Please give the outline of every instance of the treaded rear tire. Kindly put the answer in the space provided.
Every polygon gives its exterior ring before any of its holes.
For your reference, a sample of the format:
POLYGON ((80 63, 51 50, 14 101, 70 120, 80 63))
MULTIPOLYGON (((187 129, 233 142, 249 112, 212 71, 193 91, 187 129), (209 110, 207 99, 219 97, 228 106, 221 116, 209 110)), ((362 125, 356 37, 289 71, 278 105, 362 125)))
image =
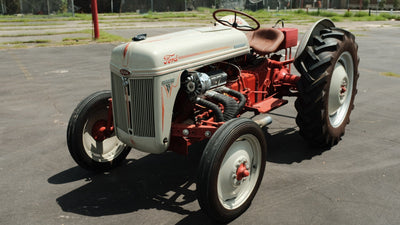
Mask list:
POLYGON ((300 94, 295 103, 297 113, 296 122, 299 127, 301 136, 313 146, 328 148, 338 143, 345 132, 345 127, 350 121, 349 117, 354 107, 354 98, 357 92, 357 81, 359 77, 358 69, 359 59, 357 54, 358 46, 355 41, 354 35, 347 31, 342 29, 332 27, 332 28, 323 29, 312 37, 312 41, 308 43, 301 55, 297 57, 294 63, 297 69, 302 75, 298 83, 298 87, 300 94), (338 76, 332 74, 340 74, 342 68, 346 72, 343 79, 344 87, 338 95, 343 91, 344 98, 342 103, 333 108, 339 107, 337 111, 331 109, 334 104, 332 92, 334 92, 334 88, 331 88, 331 83, 334 83, 338 76))

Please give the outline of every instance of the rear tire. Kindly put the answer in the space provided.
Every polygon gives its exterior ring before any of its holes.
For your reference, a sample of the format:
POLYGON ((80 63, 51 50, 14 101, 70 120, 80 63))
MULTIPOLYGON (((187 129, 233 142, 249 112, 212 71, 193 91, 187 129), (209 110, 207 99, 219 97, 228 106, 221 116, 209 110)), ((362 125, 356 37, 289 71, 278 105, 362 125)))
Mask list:
POLYGON ((241 215, 250 205, 260 185, 265 170, 266 152, 266 142, 264 134, 260 128, 254 121, 244 118, 237 118, 228 121, 220 127, 210 139, 205 149, 201 158, 198 174, 197 188, 198 200, 203 211, 214 220, 225 223, 230 221, 241 215))
POLYGON ((109 100, 111 97, 111 92, 107 90, 94 93, 79 103, 70 118, 67 131, 67 143, 70 154, 78 165, 85 169, 95 171, 107 171, 119 165, 123 162, 130 151, 131 148, 124 144, 116 137, 115 132, 103 135, 102 137, 96 137, 96 126, 104 126, 107 124, 109 107, 109 100))
POLYGON ((355 41, 355 37, 350 32, 333 27, 320 30, 308 43, 301 55, 297 57, 294 63, 297 69, 302 75, 298 83, 298 87, 300 94, 295 103, 296 108, 298 113, 296 118, 296 122, 300 130, 299 134, 311 144, 315 146, 328 148, 338 143, 345 132, 345 127, 350 121, 349 117, 354 107, 354 98, 357 92, 357 81, 359 77, 358 69, 359 59, 357 55, 358 46, 355 41))

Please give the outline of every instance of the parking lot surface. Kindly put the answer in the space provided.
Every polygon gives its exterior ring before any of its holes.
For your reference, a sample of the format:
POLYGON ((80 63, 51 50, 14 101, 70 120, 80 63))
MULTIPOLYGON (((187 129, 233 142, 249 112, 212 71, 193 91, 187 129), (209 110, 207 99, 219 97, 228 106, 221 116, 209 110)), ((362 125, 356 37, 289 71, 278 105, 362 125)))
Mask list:
MULTIPOLYGON (((66 142, 66 131, 69 117, 79 101, 95 91, 110 89, 109 67, 110 53, 116 44, 94 44, 79 46, 0 50, 0 81, 1 85, 0 134, 1 153, 0 158, 0 224, 190 224, 208 224, 212 223, 201 211, 196 199, 194 180, 202 146, 194 146, 187 157, 168 152, 160 155, 149 155, 132 149, 124 165, 108 173, 97 174, 80 169, 69 155, 66 142)), ((385 72, 400 74, 398 58, 400 27, 377 27, 356 32, 360 59, 360 76, 354 111, 342 141, 331 149, 326 151, 311 149, 299 135, 295 120, 296 112, 291 98, 289 104, 271 113, 274 122, 265 130, 268 142, 268 154, 263 182, 250 208, 231 224, 336 224, 397 224, 400 220, 400 146, 399 97, 400 77, 381 75, 385 72)), ((154 35, 166 31, 154 29, 146 31, 154 35)), ((130 37, 134 34, 116 30, 113 31, 130 37)))

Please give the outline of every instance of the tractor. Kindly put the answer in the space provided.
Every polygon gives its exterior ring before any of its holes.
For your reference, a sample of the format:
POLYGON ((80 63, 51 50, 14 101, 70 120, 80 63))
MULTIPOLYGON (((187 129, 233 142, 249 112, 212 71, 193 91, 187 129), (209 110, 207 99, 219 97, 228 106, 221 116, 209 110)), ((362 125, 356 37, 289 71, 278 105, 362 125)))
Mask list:
POLYGON ((282 20, 270 28, 261 27, 257 19, 241 11, 226 9, 220 9, 213 12, 214 25, 150 37, 145 34, 136 35, 131 42, 119 45, 112 50, 110 65, 111 90, 95 92, 81 101, 71 115, 67 130, 67 141, 69 152, 78 165, 85 169, 96 171, 108 171, 122 164, 132 148, 148 153, 159 154, 170 151, 188 155, 191 145, 202 141, 206 143, 201 156, 196 177, 196 191, 200 207, 209 217, 218 222, 229 222, 241 215, 250 205, 260 185, 265 170, 267 146, 264 128, 272 122, 269 112, 288 103, 287 97, 295 97, 296 119, 300 135, 311 145, 328 149, 340 141, 354 106, 354 98, 357 92, 358 69, 359 59, 357 54, 358 46, 352 33, 336 27, 330 19, 321 19, 306 31, 298 45, 298 29, 285 27, 282 20), (292 74, 292 63, 300 75, 292 74), (257 120, 243 114, 257 115, 257 120), (293 58, 292 49, 297 49, 293 58))

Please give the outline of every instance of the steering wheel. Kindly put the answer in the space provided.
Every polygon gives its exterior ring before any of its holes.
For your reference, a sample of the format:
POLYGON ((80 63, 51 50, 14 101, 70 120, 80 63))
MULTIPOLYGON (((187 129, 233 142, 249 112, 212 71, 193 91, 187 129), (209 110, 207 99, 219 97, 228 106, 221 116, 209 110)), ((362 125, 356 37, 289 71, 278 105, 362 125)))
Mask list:
POLYGON ((215 11, 214 10, 213 17, 215 20, 223 25, 228 26, 230 26, 238 30, 245 31, 252 31, 256 30, 260 28, 260 23, 253 17, 243 12, 237 11, 238 10, 224 9, 220 9, 215 11), (249 25, 243 24, 245 25, 238 24, 237 18, 237 14, 241 15, 248 18, 254 22, 256 23, 256 27, 253 27, 249 25), (234 13, 234 19, 233 21, 229 21, 217 18, 217 14, 222 12, 230 12, 234 13))

